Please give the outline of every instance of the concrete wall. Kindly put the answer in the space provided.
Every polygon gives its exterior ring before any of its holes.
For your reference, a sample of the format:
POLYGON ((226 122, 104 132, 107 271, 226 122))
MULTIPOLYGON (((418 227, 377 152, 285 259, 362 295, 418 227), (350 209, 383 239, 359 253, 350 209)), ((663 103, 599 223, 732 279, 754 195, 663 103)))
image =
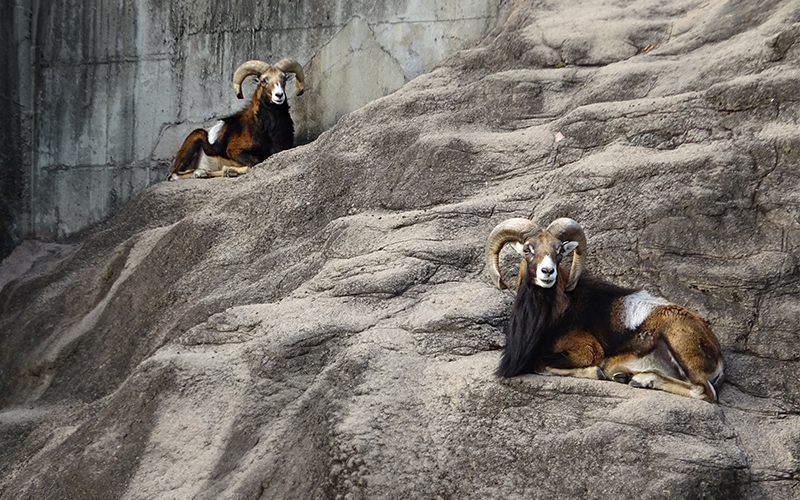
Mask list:
POLYGON ((4 256, 26 236, 30 233, 30 171, 32 166, 31 149, 32 132, 30 115, 32 108, 29 90, 26 86, 31 79, 31 46, 30 41, 31 11, 26 2, 0 2, 0 81, 0 101, 2 108, 2 119, 0 123, 0 174, 0 259, 4 256))
MULTIPOLYGON (((255 58, 274 62, 283 57, 293 57, 307 68, 308 90, 304 96, 290 99, 300 143, 310 141, 349 111, 399 88, 403 83, 431 69, 444 55, 477 42, 495 25, 500 1, 410 0, 369 1, 363 0, 234 0, 223 2, 208 0, 59 0, 12 0, 1 5, 3 41, 0 51, 0 68, 7 77, 0 79, 0 90, 11 114, 0 126, 0 139, 15 146, 0 153, 0 187, 4 196, 0 205, 3 227, 0 257, 23 238, 61 239, 107 217, 141 189, 164 179, 184 135, 193 128, 240 109, 244 104, 235 98, 230 83, 234 69, 243 61, 255 58)), ((243 91, 252 93, 253 87, 248 81, 243 91)))

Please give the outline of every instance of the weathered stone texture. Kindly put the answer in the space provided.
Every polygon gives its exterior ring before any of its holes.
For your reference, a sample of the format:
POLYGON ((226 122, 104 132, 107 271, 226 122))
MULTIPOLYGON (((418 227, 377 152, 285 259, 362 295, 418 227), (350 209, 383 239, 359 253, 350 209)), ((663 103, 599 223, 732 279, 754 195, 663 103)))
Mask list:
MULTIPOLYGON (((651 1, 615 2, 575 0, 547 2, 521 0, 505 4, 497 29, 480 45, 457 53, 394 92, 347 115, 312 143, 278 154, 240 178, 163 183, 146 189, 103 225, 65 248, 22 247, 14 262, 28 272, 0 269, 7 282, 0 294, 0 498, 179 498, 674 499, 796 499, 800 490, 800 287, 799 136, 797 82, 800 2, 651 1), (512 296, 493 288, 484 274, 483 244, 497 221, 524 215, 544 225, 560 215, 579 219, 589 234, 589 269, 624 286, 642 286, 708 318, 723 345, 727 375, 716 405, 615 383, 531 375, 505 380, 495 378, 512 296)), ((501 261, 506 281, 513 280, 517 258, 505 251, 501 261)))

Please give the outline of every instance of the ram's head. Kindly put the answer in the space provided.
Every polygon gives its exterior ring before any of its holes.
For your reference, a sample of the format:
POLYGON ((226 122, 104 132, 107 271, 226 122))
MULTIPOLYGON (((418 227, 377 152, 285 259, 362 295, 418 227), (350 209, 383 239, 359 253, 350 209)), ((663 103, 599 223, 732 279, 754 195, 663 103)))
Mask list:
POLYGON ((248 76, 255 75, 257 79, 257 84, 268 94, 270 102, 280 105, 286 100, 285 85, 287 80, 293 73, 296 78, 296 95, 302 95, 304 88, 304 74, 301 65, 292 59, 285 58, 273 65, 263 61, 255 60, 248 61, 239 66, 234 74, 233 81, 234 90, 238 98, 243 99, 241 84, 248 76))
POLYGON ((488 238, 485 253, 486 262, 489 275, 495 285, 501 289, 507 288, 500 276, 499 267, 499 253, 506 244, 511 243, 513 247, 524 259, 524 264, 521 268, 521 272, 528 272, 536 285, 546 289, 553 286, 558 275, 558 266, 564 256, 575 250, 566 290, 571 291, 575 288, 583 270, 583 257, 587 245, 584 230, 576 221, 568 218, 561 218, 554 221, 545 229, 541 231, 531 219, 513 218, 505 221, 496 226, 488 238))

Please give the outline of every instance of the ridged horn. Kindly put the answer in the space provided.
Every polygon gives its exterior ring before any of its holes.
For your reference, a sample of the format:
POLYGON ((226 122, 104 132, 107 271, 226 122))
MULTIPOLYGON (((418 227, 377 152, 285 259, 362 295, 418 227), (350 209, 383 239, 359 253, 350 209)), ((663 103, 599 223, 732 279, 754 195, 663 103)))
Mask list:
POLYGON ((241 88, 241 85, 245 78, 252 75, 260 75, 266 72, 270 66, 268 63, 258 60, 250 60, 240 65, 235 71, 233 79, 233 87, 237 97, 242 100, 243 96, 241 88))
POLYGON ((550 234, 562 242, 571 241, 576 241, 578 245, 574 252, 570 274, 568 282, 566 286, 566 291, 572 291, 576 286, 584 268, 583 257, 587 248, 587 241, 584 230, 578 222, 569 218, 559 218, 552 222, 546 229, 550 234))
POLYGON ((296 74, 296 95, 299 96, 304 92, 304 73, 301 65, 293 59, 285 58, 278 61, 274 66, 284 72, 290 72, 296 74))
POLYGON ((485 251, 485 256, 487 271, 494 285, 502 290, 508 288, 502 280, 499 270, 499 254, 503 247, 509 242, 524 243, 524 235, 536 229, 536 225, 530 220, 523 218, 512 218, 502 222, 495 227, 490 234, 487 240, 485 251))

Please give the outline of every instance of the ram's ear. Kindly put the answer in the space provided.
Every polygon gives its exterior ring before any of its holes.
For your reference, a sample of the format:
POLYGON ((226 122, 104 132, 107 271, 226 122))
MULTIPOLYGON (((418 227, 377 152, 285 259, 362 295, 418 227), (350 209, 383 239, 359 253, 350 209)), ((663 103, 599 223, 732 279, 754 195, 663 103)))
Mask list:
POLYGON ((516 252, 523 256, 524 256, 524 244, 519 242, 510 242, 510 244, 516 252))
POLYGON ((579 243, 576 241, 569 241, 563 243, 563 255, 567 255, 577 248, 577 247, 579 243))

